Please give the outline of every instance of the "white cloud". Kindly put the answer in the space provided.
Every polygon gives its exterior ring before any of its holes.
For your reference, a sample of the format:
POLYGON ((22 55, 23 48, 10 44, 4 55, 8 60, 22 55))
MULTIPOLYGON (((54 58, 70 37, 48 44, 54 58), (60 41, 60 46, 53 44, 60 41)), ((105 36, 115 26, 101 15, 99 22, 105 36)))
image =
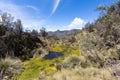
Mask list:
POLYGON ((38 28, 43 25, 45 22, 45 20, 43 19, 38 18, 39 15, 36 15, 34 11, 36 11, 40 10, 35 7, 31 5, 27 6, 29 5, 24 6, 22 5, 16 5, 15 3, 8 1, 4 0, 0 0, 0 9, 2 12, 6 12, 9 13, 14 17, 16 18, 14 19, 21 19, 24 27, 26 30, 26 28, 30 29, 34 29, 35 26, 36 29, 40 29, 38 28), (32 16, 29 12, 29 8, 32 8, 34 10, 32 16))
POLYGON ((77 18, 74 18, 70 24, 65 26, 63 25, 54 25, 48 24, 50 25, 45 26, 49 32, 50 31, 63 30, 61 31, 65 30, 78 29, 82 29, 85 25, 85 24, 88 22, 80 18, 76 17, 77 18), (51 28, 51 26, 52 26, 52 27, 51 28))
POLYGON ((36 20, 32 19, 34 20, 26 20, 22 21, 24 22, 24 27, 25 25, 24 29, 29 29, 30 30, 34 29, 38 31, 41 29, 41 26, 42 28, 45 23, 45 20, 36 20))
POLYGON ((85 26, 86 22, 86 21, 80 18, 76 18, 78 17, 74 18, 74 19, 68 26, 69 29, 81 29, 85 26))

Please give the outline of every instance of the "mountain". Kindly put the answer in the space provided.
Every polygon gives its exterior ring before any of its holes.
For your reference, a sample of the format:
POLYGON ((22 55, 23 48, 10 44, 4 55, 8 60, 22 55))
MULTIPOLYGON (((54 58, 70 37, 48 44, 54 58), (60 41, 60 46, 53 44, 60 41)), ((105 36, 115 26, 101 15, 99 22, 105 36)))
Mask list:
POLYGON ((73 29, 71 30, 67 30, 59 31, 61 30, 53 31, 48 31, 48 36, 55 36, 62 39, 66 38, 71 36, 71 37, 80 32, 82 31, 79 29, 73 29))

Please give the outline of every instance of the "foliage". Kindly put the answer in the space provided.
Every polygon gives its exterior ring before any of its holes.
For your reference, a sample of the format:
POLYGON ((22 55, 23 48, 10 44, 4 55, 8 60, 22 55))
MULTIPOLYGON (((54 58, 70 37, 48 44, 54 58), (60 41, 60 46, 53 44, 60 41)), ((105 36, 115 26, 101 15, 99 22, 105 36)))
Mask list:
POLYGON ((45 36, 46 38, 48 34, 47 33, 45 28, 43 26, 40 30, 40 35, 45 38, 45 36))
POLYGON ((102 12, 104 11, 105 13, 98 18, 94 23, 88 23, 79 35, 79 38, 77 39, 80 45, 81 53, 81 55, 85 56, 85 57, 89 63, 90 60, 90 63, 97 67, 103 65, 106 59, 113 58, 111 59, 116 58, 118 58, 117 52, 116 45, 119 45, 120 43, 120 38, 119 40, 120 36, 119 34, 120 30, 120 26, 119 22, 120 20, 120 16, 119 12, 120 8, 119 5, 120 1, 117 1, 119 2, 113 4, 110 6, 100 6, 96 9, 102 10, 102 12))
POLYGON ((43 42, 38 38, 38 35, 35 35, 35 32, 24 32, 23 29, 21 20, 19 19, 15 21, 14 21, 12 16, 9 14, 5 13, 1 13, 0 15, 1 19, 0 24, 0 57, 4 58, 5 57, 9 55, 10 56, 20 57, 23 60, 25 60, 33 56, 33 55, 29 53, 34 49, 38 47, 38 42, 39 44, 39 45, 43 46, 43 42))
POLYGON ((120 38, 119 40, 120 36, 119 34, 120 30, 120 26, 119 22, 120 20, 120 16, 119 12, 120 8, 119 5, 120 1, 118 1, 118 2, 113 4, 110 6, 108 6, 108 8, 106 10, 107 13, 103 15, 99 18, 97 19, 94 25, 94 27, 95 25, 98 32, 98 35, 102 37, 104 39, 102 41, 104 42, 104 46, 107 46, 107 48, 113 47, 117 44, 120 43, 120 38))

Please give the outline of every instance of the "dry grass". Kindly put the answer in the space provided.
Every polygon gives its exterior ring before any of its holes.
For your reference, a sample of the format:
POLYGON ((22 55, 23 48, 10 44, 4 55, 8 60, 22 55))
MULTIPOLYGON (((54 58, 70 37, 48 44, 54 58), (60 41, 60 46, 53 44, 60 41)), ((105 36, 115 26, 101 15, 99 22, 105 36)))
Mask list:
MULTIPOLYGON (((2 72, 2 77, 5 78, 9 79, 7 78, 11 79, 14 77, 12 76, 15 76, 19 74, 20 74, 23 69, 23 66, 21 61, 20 60, 20 59, 15 58, 17 59, 13 58, 15 59, 11 58, 7 57, 9 58, 1 59, 0 62, 0 72, 2 72), (4 70, 3 72, 1 71, 4 70)), ((5 80, 6 80, 7 79, 5 79, 5 80)))
POLYGON ((111 69, 100 69, 91 67, 89 68, 77 68, 72 70, 66 69, 63 70, 54 74, 53 76, 53 80, 116 80, 116 78, 115 77, 111 75, 112 71, 111 69))

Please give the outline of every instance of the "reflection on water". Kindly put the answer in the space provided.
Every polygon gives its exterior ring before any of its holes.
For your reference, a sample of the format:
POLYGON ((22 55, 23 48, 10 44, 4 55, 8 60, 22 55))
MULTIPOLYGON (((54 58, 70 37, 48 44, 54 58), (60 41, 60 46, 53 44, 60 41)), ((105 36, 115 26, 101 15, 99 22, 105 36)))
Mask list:
POLYGON ((60 57, 64 55, 65 54, 63 54, 59 52, 51 52, 43 58, 47 59, 51 59, 60 57))

